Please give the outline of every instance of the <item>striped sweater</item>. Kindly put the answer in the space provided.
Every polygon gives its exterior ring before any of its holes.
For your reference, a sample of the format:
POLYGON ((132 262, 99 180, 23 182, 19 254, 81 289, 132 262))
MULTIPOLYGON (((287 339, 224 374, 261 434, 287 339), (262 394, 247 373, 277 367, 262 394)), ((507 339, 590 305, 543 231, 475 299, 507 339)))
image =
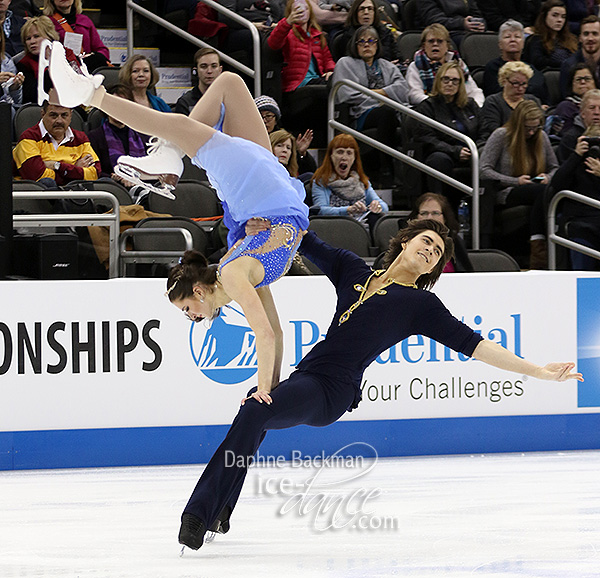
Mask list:
POLYGON ((52 178, 60 186, 74 180, 97 180, 101 169, 97 154, 93 150, 85 133, 72 129, 73 137, 70 141, 63 143, 56 150, 48 133, 43 138, 39 124, 25 130, 13 151, 14 168, 17 175, 24 179, 37 181, 43 178, 52 178), (85 168, 74 166, 78 159, 88 153, 92 155, 95 162, 93 166, 85 168), (45 166, 44 161, 61 162, 58 172, 45 166))

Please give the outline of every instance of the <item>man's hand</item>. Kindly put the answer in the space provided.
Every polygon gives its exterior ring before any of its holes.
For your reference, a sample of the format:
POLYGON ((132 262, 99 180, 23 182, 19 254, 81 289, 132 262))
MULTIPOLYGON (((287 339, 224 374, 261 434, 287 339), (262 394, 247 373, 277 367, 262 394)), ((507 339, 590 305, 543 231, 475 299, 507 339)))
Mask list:
POLYGON ((76 161, 75 166, 80 167, 86 168, 90 167, 94 165, 94 160, 91 154, 87 153, 86 153, 76 161))

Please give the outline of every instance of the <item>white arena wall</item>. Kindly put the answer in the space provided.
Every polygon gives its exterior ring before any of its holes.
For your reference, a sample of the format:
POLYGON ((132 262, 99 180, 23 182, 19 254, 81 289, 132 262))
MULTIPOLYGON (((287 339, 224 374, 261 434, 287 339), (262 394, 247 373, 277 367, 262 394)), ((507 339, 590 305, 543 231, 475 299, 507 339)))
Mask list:
MULTIPOLYGON (((0 281, 0 469, 17 469, 199 463, 207 461, 224 436, 246 391, 255 384, 256 364, 253 336, 235 304, 210 327, 189 322, 164 298, 164 279, 120 279, 107 281, 68 282, 0 281)), ((422 336, 411 337, 382 354, 365 372, 361 406, 327 428, 300 427, 268 433, 259 454, 278 457, 330 455, 348 444, 382 456, 558 450, 600 448, 600 284, 600 276, 563 272, 512 273, 444 275, 434 290, 453 313, 482 334, 535 363, 575 360, 586 382, 550 383, 502 371, 457 354, 422 336)), ((334 309, 335 292, 325 276, 281 279, 272 286, 285 335, 284 378, 327 329, 334 309)))

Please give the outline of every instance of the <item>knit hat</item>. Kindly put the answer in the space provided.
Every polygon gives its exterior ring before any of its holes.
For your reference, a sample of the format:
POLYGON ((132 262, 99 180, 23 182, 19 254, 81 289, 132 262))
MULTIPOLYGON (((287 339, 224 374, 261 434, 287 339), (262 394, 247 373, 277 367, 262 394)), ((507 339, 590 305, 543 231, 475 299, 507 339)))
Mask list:
POLYGON ((276 115, 276 119, 278 122, 281 116, 281 112, 279 107, 276 101, 271 97, 263 95, 256 98, 254 100, 259 111, 260 112, 271 112, 276 115))

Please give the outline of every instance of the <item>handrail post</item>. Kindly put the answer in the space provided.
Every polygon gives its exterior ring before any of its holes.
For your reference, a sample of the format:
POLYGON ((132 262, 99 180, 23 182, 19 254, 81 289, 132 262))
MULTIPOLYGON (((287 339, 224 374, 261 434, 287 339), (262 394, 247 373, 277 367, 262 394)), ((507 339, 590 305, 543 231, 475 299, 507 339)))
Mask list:
POLYGON ((128 39, 127 49, 129 58, 133 53, 133 11, 196 46, 213 48, 218 54, 221 60, 252 78, 254 82, 255 96, 259 96, 261 92, 261 44, 260 35, 254 24, 236 13, 224 7, 212 0, 199 0, 251 31, 253 45, 254 69, 250 68, 196 37, 181 29, 137 4, 132 0, 127 0, 126 4, 128 39))
POLYGON ((595 250, 581 244, 560 236, 555 233, 556 223, 556 212, 558 204, 561 200, 566 198, 595 208, 600 210, 600 201, 572 191, 564 190, 554 194, 549 205, 547 223, 548 223, 547 238, 549 245, 548 249, 549 267, 550 270, 556 270, 556 249, 555 244, 559 244, 569 249, 577 251, 594 258, 600 261, 600 251, 595 250))
POLYGON ((327 129, 328 143, 334 136, 334 129, 337 128, 353 136, 357 139, 427 174, 473 197, 472 206, 472 245, 475 250, 480 248, 480 219, 479 210, 480 206, 479 189, 479 156, 476 144, 471 138, 447 126, 385 96, 379 94, 353 81, 341 79, 333 85, 328 98, 328 125, 327 129), (340 88, 344 85, 348 86, 373 98, 423 123, 452 136, 458 140, 464 142, 471 152, 472 180, 471 187, 430 167, 355 130, 335 120, 335 98, 340 88))

